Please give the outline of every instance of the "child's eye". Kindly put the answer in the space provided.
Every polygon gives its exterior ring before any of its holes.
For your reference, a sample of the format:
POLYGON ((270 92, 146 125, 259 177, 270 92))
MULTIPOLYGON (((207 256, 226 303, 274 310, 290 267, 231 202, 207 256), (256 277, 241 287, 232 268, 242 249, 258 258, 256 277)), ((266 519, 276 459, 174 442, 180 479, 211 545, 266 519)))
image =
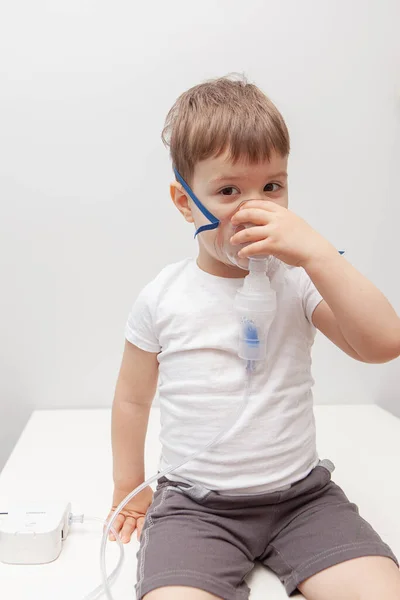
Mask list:
POLYGON ((281 188, 282 187, 280 184, 274 183, 269 183, 264 187, 264 191, 267 192, 274 192, 281 188))
POLYGON ((230 186, 222 189, 219 193, 226 196, 230 196, 234 194, 236 190, 236 194, 237 193, 240 191, 236 188, 232 186, 230 186))

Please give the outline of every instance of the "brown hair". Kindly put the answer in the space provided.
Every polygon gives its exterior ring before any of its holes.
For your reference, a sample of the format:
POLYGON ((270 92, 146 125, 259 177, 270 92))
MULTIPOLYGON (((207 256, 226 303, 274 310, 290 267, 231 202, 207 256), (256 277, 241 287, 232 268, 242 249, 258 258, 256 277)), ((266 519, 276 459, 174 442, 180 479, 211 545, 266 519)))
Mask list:
POLYGON ((205 82, 189 89, 180 96, 168 113, 162 135, 163 144, 169 146, 173 165, 186 181, 190 182, 196 163, 213 156, 218 157, 227 150, 230 161, 235 162, 239 159, 244 159, 253 164, 268 159, 274 151, 284 156, 288 155, 290 150, 289 134, 283 118, 278 110, 268 97, 256 86, 248 82, 244 76, 227 76, 205 82))

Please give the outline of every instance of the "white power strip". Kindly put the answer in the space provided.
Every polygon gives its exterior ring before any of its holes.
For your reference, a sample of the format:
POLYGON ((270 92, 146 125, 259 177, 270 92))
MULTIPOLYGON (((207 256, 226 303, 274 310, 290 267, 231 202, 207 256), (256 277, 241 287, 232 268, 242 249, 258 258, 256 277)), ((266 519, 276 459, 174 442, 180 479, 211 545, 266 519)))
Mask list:
POLYGON ((55 504, 48 506, 41 504, 28 504, 30 505, 13 506, 9 512, 0 516, 0 561, 9 564, 40 564, 52 562, 57 559, 61 552, 63 540, 67 537, 69 531, 71 504, 55 504))

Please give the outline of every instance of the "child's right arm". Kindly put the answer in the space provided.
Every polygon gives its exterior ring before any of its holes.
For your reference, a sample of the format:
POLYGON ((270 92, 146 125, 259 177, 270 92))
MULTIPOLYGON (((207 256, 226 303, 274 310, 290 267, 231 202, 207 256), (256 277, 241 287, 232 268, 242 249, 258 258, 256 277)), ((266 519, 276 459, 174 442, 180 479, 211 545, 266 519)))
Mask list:
MULTIPOLYGON (((131 491, 145 480, 144 465, 144 450, 149 414, 156 389, 158 374, 158 366, 157 353, 146 352, 126 341, 124 353, 116 388, 112 411, 112 438, 114 493, 111 514, 117 506, 131 491)), ((152 500, 152 491, 149 487, 144 490, 129 503, 118 517, 114 525, 117 532, 121 532, 121 540, 128 543, 135 528, 140 536, 145 514, 152 500)))

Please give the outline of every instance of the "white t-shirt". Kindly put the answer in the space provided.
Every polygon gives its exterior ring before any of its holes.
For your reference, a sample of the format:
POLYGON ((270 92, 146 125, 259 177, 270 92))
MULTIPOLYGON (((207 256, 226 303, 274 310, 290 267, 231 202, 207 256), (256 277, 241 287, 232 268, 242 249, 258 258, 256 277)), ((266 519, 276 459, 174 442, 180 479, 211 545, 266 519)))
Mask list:
MULTIPOLYGON (((245 383, 245 362, 237 356, 239 323, 234 306, 235 293, 243 284, 243 280, 217 277, 202 271, 192 258, 165 267, 156 278, 143 289, 133 307, 126 328, 126 340, 146 351, 158 353, 162 453, 159 466, 161 470, 180 461, 211 441, 225 425, 227 420, 242 400, 245 383)), ((312 399, 311 350, 316 331, 311 322, 312 313, 322 298, 303 268, 290 268, 275 260, 275 271, 270 276, 271 284, 277 293, 277 312, 268 334, 266 361, 258 364, 252 380, 250 400, 230 434, 216 446, 178 470, 180 475, 170 474, 169 479, 197 482, 210 489, 231 495, 261 493, 281 489, 305 477, 318 462, 312 399)))

